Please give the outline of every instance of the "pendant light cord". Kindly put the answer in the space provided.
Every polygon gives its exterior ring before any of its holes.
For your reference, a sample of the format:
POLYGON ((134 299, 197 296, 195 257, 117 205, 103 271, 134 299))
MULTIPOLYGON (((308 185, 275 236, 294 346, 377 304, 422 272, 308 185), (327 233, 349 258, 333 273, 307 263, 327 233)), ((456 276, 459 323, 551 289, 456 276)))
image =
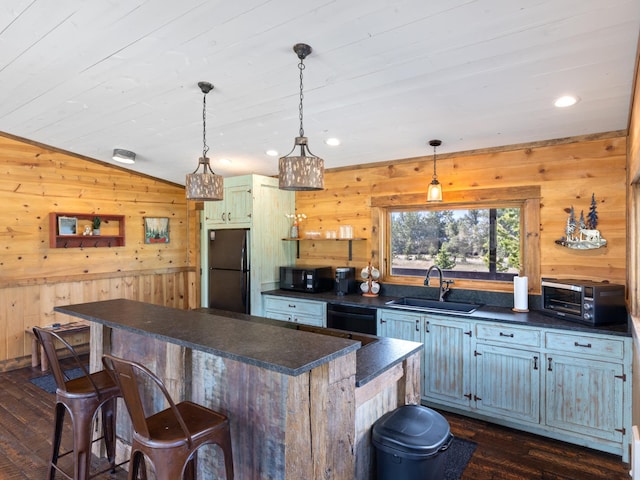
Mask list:
POLYGON ((204 93, 203 98, 203 159, 206 159, 209 148, 206 142, 206 93, 204 93))
POLYGON ((434 146, 434 151, 433 168, 433 179, 437 179, 436 168, 436 146, 434 146))
POLYGON ((300 125, 299 134, 300 137, 304 137, 303 118, 303 73, 305 66, 301 58, 298 66, 300 73, 300 92, 299 115, 300 125))

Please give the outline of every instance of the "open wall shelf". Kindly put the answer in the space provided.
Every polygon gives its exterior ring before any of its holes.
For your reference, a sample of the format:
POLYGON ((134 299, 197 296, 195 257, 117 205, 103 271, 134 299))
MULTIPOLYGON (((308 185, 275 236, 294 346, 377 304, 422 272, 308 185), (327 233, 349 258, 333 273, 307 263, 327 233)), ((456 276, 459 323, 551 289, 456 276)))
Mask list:
POLYGON ((82 248, 105 247, 119 247, 125 245, 125 217, 121 215, 51 212, 49 216, 49 236, 51 248, 82 248), (101 220, 101 235, 83 235, 86 226, 92 226, 92 221, 97 215, 101 220))
POLYGON ((315 238, 283 238, 284 241, 296 241, 296 258, 300 258, 300 241, 327 242, 348 242, 348 258, 350 262, 352 259, 352 241, 360 241, 367 240, 364 238, 338 239, 315 238))

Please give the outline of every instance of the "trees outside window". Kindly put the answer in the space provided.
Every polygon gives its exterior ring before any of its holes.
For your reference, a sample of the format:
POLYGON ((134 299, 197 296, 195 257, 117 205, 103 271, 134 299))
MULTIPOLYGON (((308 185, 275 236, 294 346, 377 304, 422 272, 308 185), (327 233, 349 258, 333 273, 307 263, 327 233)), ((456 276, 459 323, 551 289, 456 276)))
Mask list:
POLYGON ((424 276, 428 267, 434 264, 446 271, 448 277, 500 280, 510 281, 518 272, 521 263, 520 218, 520 208, 486 208, 468 209, 421 210, 417 209, 390 211, 391 275, 410 276, 424 276))

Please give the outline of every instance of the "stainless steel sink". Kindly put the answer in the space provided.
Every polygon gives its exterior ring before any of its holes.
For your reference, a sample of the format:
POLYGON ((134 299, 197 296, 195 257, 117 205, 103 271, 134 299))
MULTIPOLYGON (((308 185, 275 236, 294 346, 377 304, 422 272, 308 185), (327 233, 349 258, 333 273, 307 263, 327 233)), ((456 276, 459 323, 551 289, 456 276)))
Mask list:
POLYGON ((417 311, 437 311, 452 312, 464 314, 471 314, 481 306, 480 304, 465 303, 457 302, 441 301, 409 297, 406 297, 386 302, 386 305, 390 307, 395 308, 417 311))

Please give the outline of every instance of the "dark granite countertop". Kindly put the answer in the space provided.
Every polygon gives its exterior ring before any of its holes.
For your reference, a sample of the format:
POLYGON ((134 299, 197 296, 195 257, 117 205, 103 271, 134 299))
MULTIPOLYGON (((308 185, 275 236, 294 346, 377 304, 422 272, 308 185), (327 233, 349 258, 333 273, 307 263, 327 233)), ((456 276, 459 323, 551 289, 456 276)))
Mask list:
POLYGON ((292 330, 300 330, 326 336, 352 339, 360 342, 361 346, 356 353, 356 387, 362 386, 416 352, 422 349, 422 344, 420 343, 359 333, 349 332, 341 330, 312 326, 260 317, 205 308, 201 308, 196 311, 208 313, 231 315, 235 318, 265 325, 271 325, 292 330))
POLYGON ((241 322, 230 312, 207 313, 178 309, 124 299, 118 299, 55 307, 55 311, 96 322, 112 328, 118 328, 197 350, 232 359, 293 376, 299 375, 327 362, 356 350, 360 347, 360 343, 350 339, 316 335, 305 331, 289 330, 285 332, 280 328, 265 324, 241 322))
MULTIPOLYGON (((479 320, 487 320, 538 327, 560 329, 586 333, 595 333, 631 337, 630 323, 594 327, 553 317, 536 310, 523 313, 514 312, 511 308, 501 306, 483 305, 471 314, 462 314, 454 312, 434 312, 434 314, 449 316, 462 319, 468 318, 479 320)), ((320 301, 345 305, 378 308, 385 308, 398 311, 410 311, 408 310, 400 310, 387 306, 386 302, 397 299, 397 296, 365 297, 359 294, 336 295, 332 292, 307 293, 284 290, 263 291, 263 294, 320 301)), ((483 303, 481 297, 472 298, 472 303, 483 303)), ((420 296, 415 294, 410 296, 420 296)))
POLYGON ((333 359, 356 350, 356 385, 360 387, 422 348, 422 344, 361 334, 354 335, 342 331, 305 326, 243 314, 212 309, 182 310, 129 300, 118 299, 55 307, 55 311, 98 323, 113 328, 119 328, 197 350, 236 360, 294 376, 308 371, 333 359))

